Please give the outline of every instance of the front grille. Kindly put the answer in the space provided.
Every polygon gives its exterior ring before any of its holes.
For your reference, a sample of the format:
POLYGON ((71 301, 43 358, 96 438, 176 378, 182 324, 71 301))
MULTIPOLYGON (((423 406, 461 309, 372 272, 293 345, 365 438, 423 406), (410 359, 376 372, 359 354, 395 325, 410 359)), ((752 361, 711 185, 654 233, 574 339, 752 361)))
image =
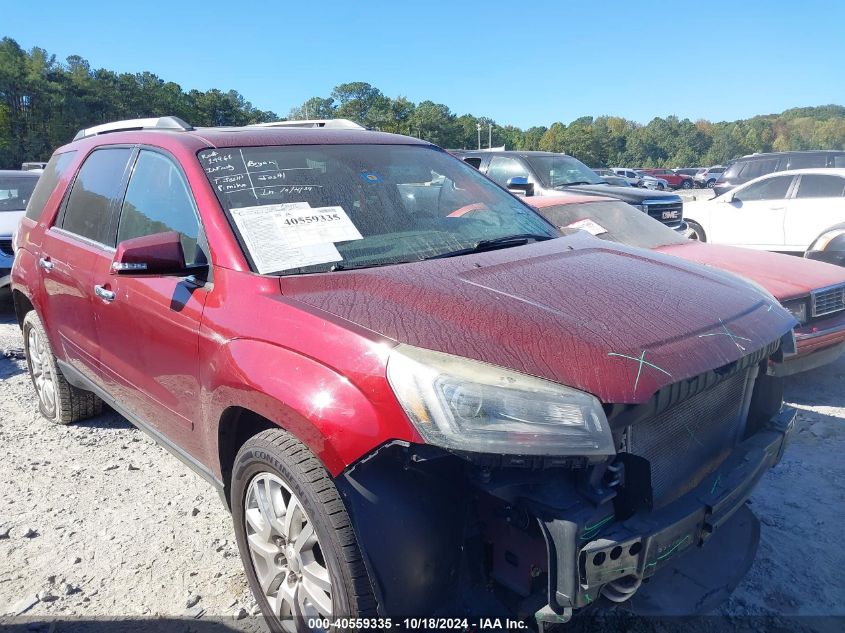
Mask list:
POLYGON ((636 423, 630 429, 628 452, 648 460, 650 466, 653 508, 661 507, 673 501, 695 487, 721 464, 737 443, 744 424, 744 404, 750 369, 745 369, 729 376, 711 387, 684 400, 653 417, 636 423))
POLYGON ((5 255, 9 256, 13 256, 12 242, 11 238, 0 238, 0 251, 5 255))
POLYGON ((643 202, 643 210, 651 217, 669 226, 676 226, 680 225, 683 219, 683 202, 680 200, 667 201, 655 200, 647 200, 643 202))
POLYGON ((812 293, 812 316, 817 317, 831 314, 845 309, 845 285, 841 285, 816 291, 812 293))

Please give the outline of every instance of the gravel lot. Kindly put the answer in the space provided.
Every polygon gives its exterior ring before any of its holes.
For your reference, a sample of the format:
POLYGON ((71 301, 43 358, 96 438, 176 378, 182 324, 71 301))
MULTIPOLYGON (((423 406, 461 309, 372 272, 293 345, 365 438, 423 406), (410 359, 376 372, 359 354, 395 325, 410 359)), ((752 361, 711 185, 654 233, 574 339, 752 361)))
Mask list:
MULTIPOLYGON (((56 618, 86 618, 90 630, 93 618, 132 618, 136 626, 149 626, 149 617, 191 618, 193 630, 263 630, 256 618, 234 619, 253 610, 237 550, 230 519, 212 488, 113 411, 70 427, 52 426, 40 418, 24 361, 0 357, 0 438, 5 454, 0 467, 0 626, 18 621, 11 616, 23 612, 28 619, 18 630, 38 628, 34 624, 56 618)), ((722 611, 725 615, 746 616, 845 615, 845 548, 840 546, 845 507, 845 358, 836 363, 790 380, 787 401, 799 409, 798 432, 781 465, 767 474, 750 505, 763 522, 760 550, 752 570, 722 611)), ((23 343, 7 296, 0 296, 0 350, 21 347, 23 343)), ((829 620, 782 620, 779 629, 832 631, 829 620)))

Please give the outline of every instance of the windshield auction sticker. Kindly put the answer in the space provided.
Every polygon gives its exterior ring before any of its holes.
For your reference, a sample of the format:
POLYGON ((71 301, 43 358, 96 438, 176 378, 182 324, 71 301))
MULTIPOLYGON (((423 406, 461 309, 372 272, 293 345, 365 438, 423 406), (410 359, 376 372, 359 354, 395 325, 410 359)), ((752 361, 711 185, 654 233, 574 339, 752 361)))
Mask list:
POLYGON ((342 259, 333 242, 362 239, 363 237, 340 206, 313 208, 305 202, 244 207, 231 209, 231 213, 259 273, 264 274, 277 271, 337 261, 342 259))

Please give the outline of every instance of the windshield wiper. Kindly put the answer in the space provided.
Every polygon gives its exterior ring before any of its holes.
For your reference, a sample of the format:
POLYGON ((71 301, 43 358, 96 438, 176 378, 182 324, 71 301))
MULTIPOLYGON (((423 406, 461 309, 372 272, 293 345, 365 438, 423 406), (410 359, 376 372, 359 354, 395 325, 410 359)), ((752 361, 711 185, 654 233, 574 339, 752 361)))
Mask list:
POLYGON ((453 257, 474 253, 525 245, 532 240, 539 242, 553 239, 553 236, 543 234, 525 233, 482 240, 478 241, 470 247, 423 258, 425 260, 453 257))
POLYGON ((584 185, 607 184, 601 182, 579 181, 572 182, 564 183, 553 186, 555 188, 567 187, 569 186, 584 185))

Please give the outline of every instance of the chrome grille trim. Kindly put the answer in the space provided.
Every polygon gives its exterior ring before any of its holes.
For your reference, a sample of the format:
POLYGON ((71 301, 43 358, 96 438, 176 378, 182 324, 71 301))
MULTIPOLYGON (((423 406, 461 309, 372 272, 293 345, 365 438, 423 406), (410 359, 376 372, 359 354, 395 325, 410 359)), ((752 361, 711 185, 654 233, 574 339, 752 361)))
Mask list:
POLYGON ((845 283, 840 285, 814 290, 811 294, 811 316, 814 317, 826 316, 840 311, 845 310, 845 283))

